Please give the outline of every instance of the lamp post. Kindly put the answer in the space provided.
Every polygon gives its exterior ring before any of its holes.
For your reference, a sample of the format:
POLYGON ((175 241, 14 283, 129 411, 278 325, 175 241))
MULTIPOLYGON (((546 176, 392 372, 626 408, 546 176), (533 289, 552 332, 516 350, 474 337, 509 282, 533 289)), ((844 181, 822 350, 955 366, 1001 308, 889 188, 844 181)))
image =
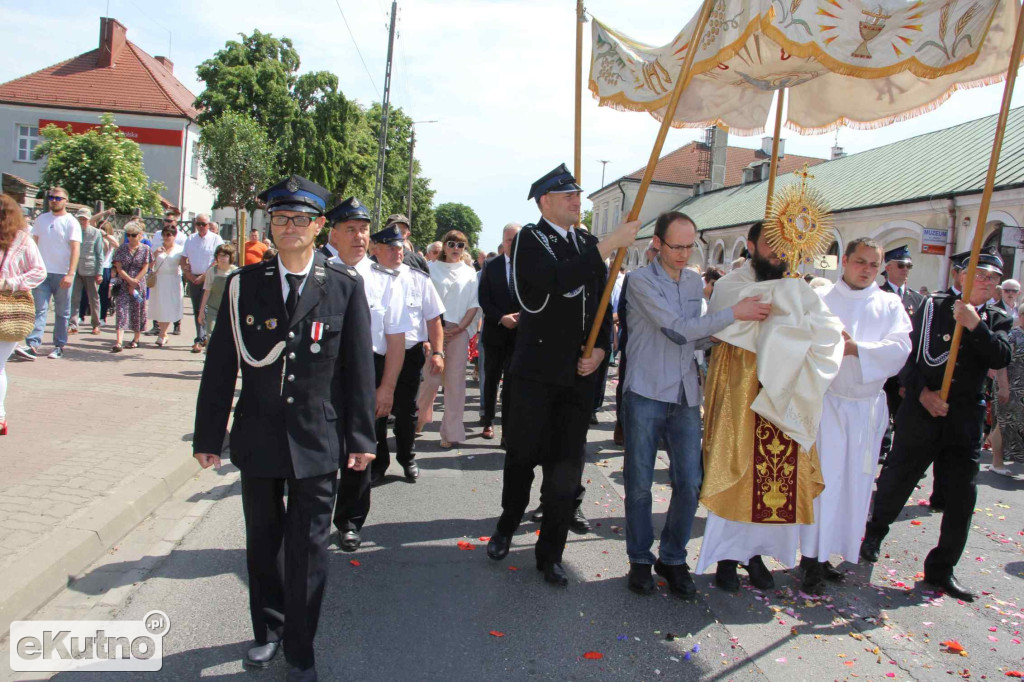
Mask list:
POLYGON ((605 169, 607 165, 610 161, 608 160, 601 160, 599 161, 602 165, 601 187, 603 188, 605 183, 605 169))
POLYGON ((411 122, 411 132, 409 152, 409 175, 407 199, 407 217, 412 221, 412 203, 414 172, 414 158, 415 136, 415 125, 419 123, 437 123, 439 120, 424 120, 411 122))

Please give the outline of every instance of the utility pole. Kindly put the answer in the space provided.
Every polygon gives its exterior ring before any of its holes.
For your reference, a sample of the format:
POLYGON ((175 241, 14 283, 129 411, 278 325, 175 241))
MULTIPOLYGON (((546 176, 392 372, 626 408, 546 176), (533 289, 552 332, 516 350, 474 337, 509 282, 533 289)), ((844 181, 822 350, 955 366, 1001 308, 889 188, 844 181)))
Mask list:
POLYGON ((412 217, 412 203, 414 172, 414 159, 415 137, 415 125, 419 123, 434 123, 439 122, 436 120, 412 121, 411 128, 411 134, 409 152, 409 175, 407 201, 407 211, 406 215, 411 221, 412 217))
POLYGON ((381 127, 379 137, 379 150, 377 168, 373 219, 375 224, 379 226, 380 218, 387 145, 387 135, 389 118, 391 74, 396 25, 397 5, 397 0, 393 0, 392 5, 385 79, 383 95, 381 127))
POLYGON ((603 188, 605 184, 605 171, 606 165, 611 161, 607 160, 601 160, 599 161, 602 165, 601 187, 603 188))

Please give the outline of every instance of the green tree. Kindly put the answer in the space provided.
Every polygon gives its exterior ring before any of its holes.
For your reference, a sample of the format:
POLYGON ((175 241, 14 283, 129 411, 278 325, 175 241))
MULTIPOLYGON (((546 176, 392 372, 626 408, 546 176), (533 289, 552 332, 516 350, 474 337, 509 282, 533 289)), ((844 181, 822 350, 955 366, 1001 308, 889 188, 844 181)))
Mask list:
POLYGON ((236 225, 240 225, 239 214, 241 207, 253 211, 256 207, 256 196, 274 180, 276 151, 265 131, 256 120, 247 114, 227 111, 217 119, 208 123, 202 128, 199 151, 202 164, 208 181, 218 192, 214 207, 235 207, 236 225))
POLYGON ((588 231, 592 232, 593 215, 593 211, 590 209, 588 209, 583 212, 581 219, 581 223, 586 226, 588 231))
POLYGON ((480 219, 472 208, 464 204, 449 202, 437 206, 434 211, 437 226, 435 239, 440 239, 450 230, 458 230, 464 233, 469 241, 469 246, 475 248, 482 224, 480 219))
POLYGON ((61 186, 67 189, 71 200, 80 203, 94 203, 101 200, 122 213, 130 213, 137 209, 153 213, 160 209, 160 194, 164 189, 163 183, 151 183, 143 167, 141 147, 137 143, 129 139, 117 128, 113 114, 106 113, 101 116, 101 125, 82 134, 73 134, 69 125, 65 130, 50 124, 40 132, 43 142, 35 149, 35 159, 46 159, 41 174, 42 184, 47 187, 61 186))

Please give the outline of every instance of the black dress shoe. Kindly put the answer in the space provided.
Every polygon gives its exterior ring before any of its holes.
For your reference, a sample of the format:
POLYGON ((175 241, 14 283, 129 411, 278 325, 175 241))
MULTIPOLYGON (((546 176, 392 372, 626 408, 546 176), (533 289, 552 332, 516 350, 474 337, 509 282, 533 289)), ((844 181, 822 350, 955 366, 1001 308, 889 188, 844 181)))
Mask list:
POLYGON ((737 572, 738 561, 722 560, 717 563, 716 572, 714 580, 716 586, 723 591, 735 593, 739 591, 740 584, 737 572))
POLYGON ((759 555, 754 555, 744 567, 747 572, 752 585, 762 590, 768 590, 775 588, 775 583, 771 573, 770 573, 759 555))
POLYGON ((631 563, 628 578, 628 589, 636 594, 647 595, 653 592, 655 587, 651 572, 651 564, 631 563))
POLYGON ((947 594, 963 601, 972 602, 976 599, 976 595, 970 591, 958 581, 954 575, 951 573, 943 578, 931 577, 926 574, 924 580, 931 585, 940 589, 947 594))
POLYGON ((345 552, 355 552, 361 545, 361 536, 359 531, 351 530, 341 533, 339 544, 340 549, 345 552))
POLYGON ((293 665, 289 664, 287 674, 287 682, 317 682, 318 679, 315 666, 313 667, 303 669, 293 665))
POLYGON ((243 664, 248 667, 259 668, 264 668, 268 667, 277 654, 281 646, 281 641, 276 641, 254 646, 248 650, 243 664))
POLYGON ((538 563, 538 570, 543 571, 545 582, 562 587, 568 586, 568 577, 560 562, 548 562, 542 565, 538 563))
POLYGON ((695 596, 696 592, 696 587, 690 573, 688 568, 685 564, 677 565, 665 565, 659 558, 654 565, 654 569, 657 574, 666 579, 668 584, 670 593, 677 597, 688 598, 695 596))
POLYGON ((815 558, 805 557, 801 559, 800 566, 802 571, 801 590, 808 594, 815 595, 820 594, 824 586, 824 571, 821 563, 815 558))
POLYGON ((591 414, 590 421, 589 420, 590 425, 598 425, 599 423, 599 419, 596 412, 595 412, 591 414))
POLYGON ((403 466, 405 477, 408 481, 415 482, 418 478, 420 474, 419 468, 417 463, 414 461, 403 466))
POLYGON ((945 506, 944 501, 932 498, 929 502, 929 509, 934 512, 944 512, 945 506))
POLYGON ((859 551, 860 557, 868 563, 874 563, 878 560, 882 538, 878 536, 870 534, 866 534, 859 551))
POLYGON ((533 512, 532 512, 530 516, 530 520, 535 523, 541 523, 543 520, 543 508, 540 504, 533 512))
POLYGON ((381 486, 386 482, 386 478, 385 474, 381 473, 380 475, 371 475, 370 485, 371 488, 375 488, 381 486))
POLYGON ((821 565, 824 579, 831 582, 842 582, 845 578, 845 574, 831 565, 828 561, 823 561, 821 565))
POLYGON ((591 530, 591 526, 589 522, 583 514, 580 508, 577 507, 574 511, 574 513, 569 525, 569 530, 576 534, 583 535, 589 533, 591 530))
POLYGON ((488 557, 494 560, 502 560, 508 555, 511 543, 511 536, 507 536, 496 533, 488 540, 487 549, 487 553, 488 557))

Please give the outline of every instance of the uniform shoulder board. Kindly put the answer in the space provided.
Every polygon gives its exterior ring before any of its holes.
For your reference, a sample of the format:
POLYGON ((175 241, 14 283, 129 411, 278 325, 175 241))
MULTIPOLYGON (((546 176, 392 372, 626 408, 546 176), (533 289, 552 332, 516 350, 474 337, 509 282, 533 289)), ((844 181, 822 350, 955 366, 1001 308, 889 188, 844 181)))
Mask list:
POLYGON ((400 273, 398 270, 388 268, 383 266, 376 262, 372 262, 371 265, 371 269, 375 271, 381 272, 388 275, 392 277, 398 277, 400 273))
MULTIPOLYGON (((408 272, 414 273, 420 276, 428 278, 430 277, 430 274, 418 268, 409 267, 405 270, 408 272)), ((399 273, 396 272, 396 274, 401 274, 399 273)))
POLYGON ((268 267, 274 259, 270 260, 262 261, 237 268, 231 275, 238 274, 245 272, 254 272, 268 267))
POLYGON ((342 273, 351 277, 354 279, 358 277, 357 271, 352 267, 348 266, 343 263, 339 263, 328 260, 323 264, 327 269, 342 273))
POLYGON ((526 229, 536 229, 537 225, 533 223, 529 223, 523 226, 524 231, 526 229))

